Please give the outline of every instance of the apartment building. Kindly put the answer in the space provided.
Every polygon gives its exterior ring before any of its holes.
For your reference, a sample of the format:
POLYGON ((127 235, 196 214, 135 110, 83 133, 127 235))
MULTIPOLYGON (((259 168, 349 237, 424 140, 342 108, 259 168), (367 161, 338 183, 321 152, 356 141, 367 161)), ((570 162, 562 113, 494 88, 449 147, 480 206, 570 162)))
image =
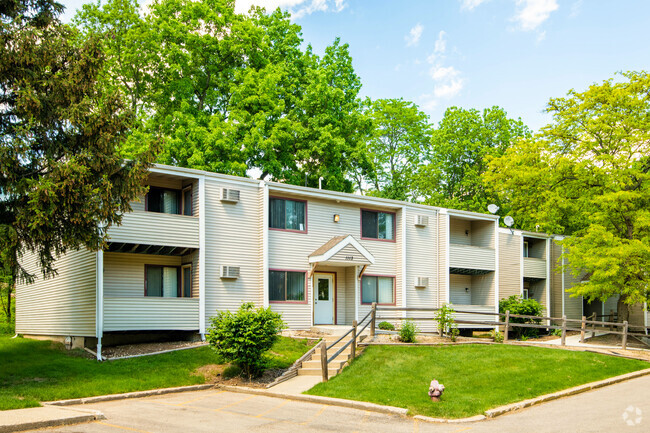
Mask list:
MULTIPOLYGON (((538 299, 547 314, 579 318, 584 312, 583 299, 572 297, 565 291, 581 281, 560 266, 561 247, 548 235, 500 228, 496 216, 256 180, 175 167, 157 165, 150 170, 148 194, 132 204, 134 212, 124 215, 122 225, 109 228, 110 242, 103 252, 78 250, 57 259, 58 276, 43 280, 34 257, 25 257, 24 266, 39 277, 34 284, 16 286, 16 331, 20 334, 71 337, 78 344, 98 346, 117 335, 167 331, 182 331, 205 335, 211 317, 221 310, 236 310, 244 301, 270 307, 281 314, 290 329, 308 329, 315 325, 350 325, 368 312, 372 304, 413 307, 437 307, 449 302, 458 310, 474 312, 497 311, 499 299, 515 294, 538 299)), ((647 326, 648 316, 640 307, 633 317, 639 326, 647 326)), ((433 331, 433 321, 423 321, 419 325, 424 331, 433 331)), ((457 317, 481 320, 469 313, 457 317)))

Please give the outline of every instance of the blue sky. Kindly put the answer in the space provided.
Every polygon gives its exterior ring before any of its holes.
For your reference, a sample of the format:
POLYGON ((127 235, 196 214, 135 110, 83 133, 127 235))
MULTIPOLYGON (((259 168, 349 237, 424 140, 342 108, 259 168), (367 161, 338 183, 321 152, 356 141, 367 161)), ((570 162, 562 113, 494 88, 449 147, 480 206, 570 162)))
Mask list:
MULTIPOLYGON (((436 124, 449 106, 480 109, 494 105, 504 107, 511 117, 519 117, 534 130, 551 121, 550 116, 542 112, 549 98, 563 96, 569 89, 584 90, 589 84, 611 78, 619 71, 650 69, 650 2, 643 0, 330 0, 237 0, 237 9, 245 12, 252 3, 272 9, 278 6, 293 13, 294 21, 302 26, 304 40, 319 53, 337 37, 349 45, 355 68, 363 83, 362 96, 373 98, 402 98, 416 102, 436 124)), ((67 9, 64 20, 68 21, 84 0, 62 0, 67 9)))

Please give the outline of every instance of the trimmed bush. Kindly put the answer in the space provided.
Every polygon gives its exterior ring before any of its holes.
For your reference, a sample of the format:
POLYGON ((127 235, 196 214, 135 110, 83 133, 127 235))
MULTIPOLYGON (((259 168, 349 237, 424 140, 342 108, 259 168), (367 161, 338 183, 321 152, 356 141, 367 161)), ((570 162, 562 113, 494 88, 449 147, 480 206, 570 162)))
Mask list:
POLYGON ((264 353, 270 349, 276 340, 279 332, 286 327, 280 314, 274 312, 269 308, 262 308, 254 309, 253 303, 244 303, 235 314, 228 311, 222 311, 212 318, 207 337, 210 346, 227 361, 231 362, 240 367, 244 375, 250 377, 262 375, 268 361, 264 353))
MULTIPOLYGON (((519 315, 542 316, 542 307, 540 303, 534 299, 522 299, 519 295, 515 295, 502 299, 499 303, 499 309, 500 313, 504 313, 509 310, 510 314, 519 315)), ((536 337, 538 334, 538 329, 532 328, 512 327, 511 330, 515 338, 528 337, 536 337)), ((541 319, 532 319, 514 318, 510 317, 510 323, 541 323, 541 319)))
POLYGON ((408 343, 416 343, 416 335, 419 331, 413 320, 407 319, 403 321, 399 331, 399 337, 400 341, 408 343))
POLYGON ((378 328, 382 330, 387 330, 394 331, 395 329, 394 325, 389 322, 385 321, 383 321, 378 324, 378 328))

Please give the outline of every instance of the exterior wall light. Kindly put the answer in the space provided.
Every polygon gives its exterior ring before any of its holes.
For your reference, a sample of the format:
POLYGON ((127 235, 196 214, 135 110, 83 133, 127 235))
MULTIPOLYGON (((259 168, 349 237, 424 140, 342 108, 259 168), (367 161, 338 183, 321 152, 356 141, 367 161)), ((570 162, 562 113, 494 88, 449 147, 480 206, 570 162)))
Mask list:
POLYGON ((340 221, 340 215, 338 214, 334 214, 333 216, 333 220, 336 224, 337 223, 340 221))

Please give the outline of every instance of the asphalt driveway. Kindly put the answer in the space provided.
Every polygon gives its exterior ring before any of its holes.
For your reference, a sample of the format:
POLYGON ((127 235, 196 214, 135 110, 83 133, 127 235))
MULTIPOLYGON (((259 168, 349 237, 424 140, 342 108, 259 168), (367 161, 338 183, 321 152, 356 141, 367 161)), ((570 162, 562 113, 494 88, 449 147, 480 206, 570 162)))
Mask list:
POLYGON ((384 432, 549 432, 650 432, 650 375, 605 388, 558 400, 491 420, 467 424, 432 424, 408 418, 333 406, 215 390, 198 391, 136 399, 100 403, 82 406, 102 411, 107 419, 87 424, 43 430, 50 432, 118 433, 123 432, 160 433, 219 432, 384 432))

